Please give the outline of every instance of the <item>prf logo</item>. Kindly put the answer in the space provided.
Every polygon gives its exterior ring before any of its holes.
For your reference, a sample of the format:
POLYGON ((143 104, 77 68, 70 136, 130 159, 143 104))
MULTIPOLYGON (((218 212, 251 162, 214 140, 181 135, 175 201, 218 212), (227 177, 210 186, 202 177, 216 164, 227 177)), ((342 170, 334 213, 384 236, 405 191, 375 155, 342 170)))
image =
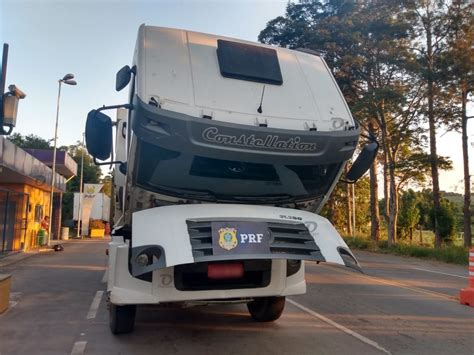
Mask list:
POLYGON ((253 222, 238 221, 234 222, 211 222, 213 255, 245 254, 248 255, 253 254, 270 253, 270 236, 267 224, 263 222, 253 222))
POLYGON ((234 228, 222 228, 218 230, 219 238, 219 243, 220 247, 226 250, 230 250, 234 249, 237 245, 238 244, 237 235, 237 230, 234 228))

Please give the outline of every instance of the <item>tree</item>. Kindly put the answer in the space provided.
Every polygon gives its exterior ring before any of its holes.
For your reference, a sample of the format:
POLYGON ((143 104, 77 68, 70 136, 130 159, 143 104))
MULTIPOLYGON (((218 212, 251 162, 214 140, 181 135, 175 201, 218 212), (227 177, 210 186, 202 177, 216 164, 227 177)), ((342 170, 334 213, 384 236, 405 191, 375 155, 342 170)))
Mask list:
POLYGON ((67 183, 66 187, 66 191, 63 195, 62 212, 62 217, 63 221, 73 219, 73 208, 74 192, 80 192, 80 174, 81 170, 82 154, 84 154, 83 183, 99 183, 102 172, 99 166, 97 166, 93 163, 93 159, 79 141, 74 145, 60 147, 61 150, 66 150, 78 165, 78 174, 67 183))
MULTIPOLYGON (((446 199, 442 199, 440 204, 440 208, 438 212, 437 216, 439 220, 439 231, 441 238, 441 240, 448 244, 451 240, 451 237, 455 234, 457 230, 456 211, 456 206, 452 203, 446 199)), ((433 208, 430 217, 434 226, 435 219, 434 221, 436 210, 433 208)))
MULTIPOLYGON (((379 209, 378 186, 378 176, 377 172, 378 164, 378 160, 377 158, 370 168, 369 177, 370 175, 370 207, 371 229, 370 236, 373 241, 378 241, 380 238, 380 213, 379 209)), ((375 126, 374 122, 369 122, 369 131, 375 135, 375 126)))
POLYGON ((470 210, 471 198, 471 194, 468 147, 467 126, 468 119, 467 114, 467 104, 469 96, 474 90, 474 45, 474 19, 472 15, 474 8, 474 4, 468 5, 463 4, 459 1, 454 1, 450 8, 448 15, 450 16, 451 30, 448 34, 447 41, 449 49, 445 56, 447 69, 445 78, 447 83, 458 98, 460 105, 460 109, 458 113, 458 118, 460 115, 463 159, 464 187, 463 222, 464 246, 469 248, 472 244, 471 227, 471 214, 470 210))
POLYGON ((347 197, 347 193, 346 184, 342 182, 338 182, 336 185, 327 202, 321 211, 320 214, 328 219, 334 226, 338 230, 342 233, 343 230, 345 234, 350 235, 350 233, 347 228, 347 223, 348 217, 346 205, 347 197))
MULTIPOLYGON (((400 160, 397 164, 397 171, 398 189, 402 189, 409 184, 421 184, 425 183, 429 174, 431 166, 431 156, 418 147, 413 148, 405 147, 401 150, 400 160)), ((439 169, 442 170, 448 170, 452 169, 452 161, 443 156, 438 156, 437 160, 439 169)))
POLYGON ((437 217, 440 223, 438 227, 442 242, 449 242, 450 238, 457 231, 457 222, 456 217, 457 213, 457 209, 456 205, 445 198, 440 198, 440 207, 437 211, 433 203, 433 192, 429 189, 425 189, 417 193, 418 199, 417 207, 418 207, 420 216, 419 223, 421 228, 435 231, 434 230, 435 226, 435 217, 437 217))
POLYGON ((418 203, 417 194, 413 190, 409 189, 409 190, 404 192, 401 198, 401 206, 399 216, 398 224, 401 237, 409 236, 410 244, 413 240, 413 230, 417 225, 419 221, 420 217, 420 212, 418 208, 418 203))
POLYGON ((109 197, 112 197, 113 195, 113 178, 112 174, 109 174, 104 177, 100 179, 100 183, 101 183, 104 185, 102 191, 105 194, 109 197))
MULTIPOLYGON (((323 208, 321 212, 321 215, 329 219, 336 229, 343 231, 347 235, 352 235, 352 229, 349 230, 348 221, 350 220, 352 212, 347 209, 347 199, 351 189, 347 189, 348 184, 342 182, 338 182, 327 203, 323 208)), ((370 199, 370 186, 369 178, 363 176, 355 185, 355 201, 356 229, 360 232, 364 233, 368 232, 370 217, 367 211, 369 209, 370 199)))
MULTIPOLYGON (((396 222, 398 210, 395 170, 399 147, 404 142, 415 136, 414 129, 419 102, 419 88, 413 84, 409 71, 414 59, 410 52, 410 21, 403 3, 386 0, 374 2, 354 2, 330 0, 326 1, 307 1, 299 4, 289 3, 284 17, 279 17, 269 22, 259 36, 259 40, 268 43, 293 48, 302 47, 322 51, 355 117, 360 121, 372 126, 371 131, 380 131, 384 163, 386 194, 389 229, 389 244, 394 240, 396 233, 396 222)), ((371 210, 373 218, 372 238, 378 239, 377 203, 375 168, 371 174, 371 210)))
POLYGON ((370 177, 362 177, 355 185, 355 204, 356 226, 356 230, 363 234, 370 232, 369 226, 371 222, 371 217, 369 213, 366 212, 370 210, 370 177))
POLYGON ((448 4, 447 0, 418 0, 414 2, 413 14, 416 18, 417 42, 414 43, 414 49, 417 53, 419 66, 418 75, 420 82, 426 90, 425 95, 426 99, 424 113, 427 118, 429 127, 429 139, 431 174, 433 191, 434 217, 435 247, 440 247, 442 239, 440 232, 440 221, 441 215, 438 219, 438 214, 441 213, 441 197, 439 183, 439 165, 437 152, 436 135, 436 131, 437 125, 441 123, 441 117, 451 116, 446 113, 452 105, 443 91, 442 78, 443 67, 442 58, 447 48, 446 43, 446 39, 449 32, 449 28, 447 12, 448 4))
POLYGON ((26 135, 24 136, 19 133, 15 133, 10 136, 6 138, 19 147, 25 149, 52 149, 54 148, 50 145, 50 141, 44 139, 36 135, 32 134, 26 135))

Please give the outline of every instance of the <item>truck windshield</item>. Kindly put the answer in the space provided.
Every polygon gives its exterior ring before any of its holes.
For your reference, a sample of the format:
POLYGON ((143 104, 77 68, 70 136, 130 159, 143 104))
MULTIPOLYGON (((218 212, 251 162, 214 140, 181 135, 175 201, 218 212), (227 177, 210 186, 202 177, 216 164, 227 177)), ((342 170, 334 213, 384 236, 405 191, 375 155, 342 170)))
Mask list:
POLYGON ((309 199, 324 196, 330 188, 340 169, 341 163, 321 165, 286 165, 258 163, 209 158, 186 153, 173 151, 143 142, 139 150, 137 165, 134 173, 138 185, 145 189, 170 195, 214 201, 277 202, 290 202, 309 199))

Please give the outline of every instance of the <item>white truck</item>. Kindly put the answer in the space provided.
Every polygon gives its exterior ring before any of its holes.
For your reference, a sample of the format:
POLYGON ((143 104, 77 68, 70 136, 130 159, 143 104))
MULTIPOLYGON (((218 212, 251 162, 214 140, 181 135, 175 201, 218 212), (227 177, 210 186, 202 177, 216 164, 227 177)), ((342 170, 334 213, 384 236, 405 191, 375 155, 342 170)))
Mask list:
MULTIPOLYGON (((111 202, 110 197, 103 193, 99 193, 95 195, 89 217, 91 219, 106 221, 109 222, 110 216, 110 212, 111 202)), ((79 213, 81 209, 80 204, 80 193, 74 193, 73 206, 73 220, 78 221, 79 213)), ((84 220, 84 210, 82 212, 81 220, 84 220)))
MULTIPOLYGON (((139 30, 132 66, 126 66, 117 73, 116 91, 130 84, 129 102, 123 105, 105 106, 89 113, 86 125, 86 139, 88 150, 98 164, 117 164, 114 177, 116 195, 115 226, 109 252, 107 292, 110 312, 110 329, 115 334, 133 331, 137 305, 175 303, 190 305, 245 302, 251 315, 256 321, 272 321, 278 319, 284 309, 285 297, 306 292, 304 260, 335 263, 358 269, 358 262, 330 222, 317 214, 339 179, 344 166, 356 149, 360 132, 328 67, 320 56, 308 50, 292 50, 201 33, 142 25, 139 30), (115 123, 101 111, 122 108, 115 123), (115 156, 107 163, 113 150, 112 128, 116 125, 115 156)), ((353 182, 365 173, 374 159, 378 145, 369 135, 369 141, 345 178, 353 182)))

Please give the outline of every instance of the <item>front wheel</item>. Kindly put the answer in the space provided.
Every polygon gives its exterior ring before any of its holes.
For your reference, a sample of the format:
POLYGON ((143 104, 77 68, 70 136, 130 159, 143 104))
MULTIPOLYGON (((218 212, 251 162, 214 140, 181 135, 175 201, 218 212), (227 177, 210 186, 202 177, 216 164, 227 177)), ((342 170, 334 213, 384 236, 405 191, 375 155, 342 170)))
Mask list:
POLYGON ((280 296, 278 297, 267 297, 257 298, 247 304, 248 309, 252 318, 257 321, 262 322, 269 322, 277 320, 283 312, 285 305, 285 296, 280 296))
POLYGON ((136 305, 125 305, 121 306, 112 304, 109 304, 109 323, 112 334, 119 334, 130 333, 134 330, 136 310, 136 305))

